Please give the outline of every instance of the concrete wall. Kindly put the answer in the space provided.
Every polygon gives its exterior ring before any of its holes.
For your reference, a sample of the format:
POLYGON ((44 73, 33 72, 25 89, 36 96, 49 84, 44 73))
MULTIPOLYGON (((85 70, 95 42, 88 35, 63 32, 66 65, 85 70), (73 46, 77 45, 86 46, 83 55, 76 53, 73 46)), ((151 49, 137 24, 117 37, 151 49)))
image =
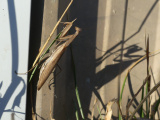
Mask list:
MULTIPOLYGON (((150 52, 159 49, 160 35, 159 36, 160 28, 160 10, 159 6, 160 4, 158 0, 119 0, 107 0, 99 1, 95 0, 79 1, 75 0, 70 9, 63 20, 64 21, 71 21, 77 17, 77 21, 73 24, 83 29, 80 34, 72 44, 73 53, 76 67, 77 81, 82 107, 86 118, 90 118, 95 98, 98 98, 98 104, 102 112, 102 118, 104 115, 106 107, 105 106, 108 101, 114 98, 119 98, 122 84, 128 69, 132 64, 145 54, 145 33, 149 34, 150 44, 150 52)), ((48 118, 50 99, 46 96, 53 96, 53 115, 56 120, 75 119, 75 111, 74 102, 77 103, 74 88, 74 83, 70 49, 69 47, 59 62, 59 64, 62 69, 61 73, 56 76, 54 91, 48 92, 45 87, 40 92, 40 99, 42 108, 38 108, 37 111, 41 110, 42 117, 46 119, 48 118), (47 109, 43 108, 43 104, 47 105, 47 109), (47 98, 47 104, 45 103, 47 98), (45 109, 45 112, 42 110, 45 109)), ((51 31, 54 25, 66 7, 69 1, 65 2, 61 0, 53 0, 51 1, 45 1, 44 8, 44 13, 42 35, 41 39, 43 44, 51 31)), ((130 78, 126 83, 123 96, 122 107, 123 113, 125 113, 125 108, 128 101, 142 84, 147 74, 146 69, 146 60, 144 60, 133 69, 130 74, 130 78)), ((158 62, 160 58, 159 54, 150 58, 150 65, 152 66, 155 82, 151 83, 152 88, 159 80, 159 68, 158 62)), ((116 104, 113 104, 113 118, 118 117, 118 110, 116 104)), ((135 107, 139 103, 141 95, 139 94, 134 103, 135 107)), ((98 112, 95 107, 95 119, 98 119, 98 112)), ((75 32, 73 27, 69 34, 75 32)), ((133 112, 134 106, 130 108, 133 112)), ((154 100, 153 96, 151 100, 154 100)), ((59 31, 61 27, 57 30, 59 31)))

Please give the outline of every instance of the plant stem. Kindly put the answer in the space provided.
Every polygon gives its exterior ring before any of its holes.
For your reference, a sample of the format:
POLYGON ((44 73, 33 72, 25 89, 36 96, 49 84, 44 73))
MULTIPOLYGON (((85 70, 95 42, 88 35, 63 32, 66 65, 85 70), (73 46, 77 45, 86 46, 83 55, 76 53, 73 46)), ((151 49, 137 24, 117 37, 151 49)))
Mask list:
POLYGON ((74 77, 75 87, 75 91, 77 99, 77 100, 79 107, 82 119, 85 120, 83 112, 81 105, 79 94, 78 89, 76 77, 76 72, 74 60, 73 55, 72 48, 70 49, 71 51, 71 56, 73 68, 74 77))
POLYGON ((158 82, 148 93, 144 98, 139 104, 131 116, 130 116, 129 120, 133 119, 132 118, 142 105, 151 94, 156 90, 158 90, 156 89, 160 86, 160 82, 158 82))

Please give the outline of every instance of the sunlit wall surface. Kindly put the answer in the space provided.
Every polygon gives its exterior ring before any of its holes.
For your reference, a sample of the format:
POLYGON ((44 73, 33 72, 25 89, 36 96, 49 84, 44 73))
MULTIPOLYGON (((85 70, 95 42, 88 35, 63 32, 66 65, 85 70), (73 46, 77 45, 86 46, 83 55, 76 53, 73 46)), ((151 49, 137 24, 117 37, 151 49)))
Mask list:
POLYGON ((13 120, 11 119, 18 120, 25 119, 26 101, 27 79, 27 75, 19 75, 15 74, 15 70, 16 71, 20 73, 26 72, 28 67, 28 57, 29 39, 30 17, 30 13, 31 1, 29 0, 0 0, 0 119, 3 120, 13 120))

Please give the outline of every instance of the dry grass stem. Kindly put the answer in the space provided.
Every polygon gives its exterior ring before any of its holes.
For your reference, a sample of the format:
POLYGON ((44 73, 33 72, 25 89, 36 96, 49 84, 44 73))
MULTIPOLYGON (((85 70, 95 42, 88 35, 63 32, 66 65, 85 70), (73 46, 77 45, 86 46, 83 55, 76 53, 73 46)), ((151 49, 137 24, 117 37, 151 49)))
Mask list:
POLYGON ((68 5, 64 12, 56 24, 49 36, 46 42, 37 56, 32 66, 36 66, 35 65, 43 51, 51 38, 56 29, 64 16, 71 5, 73 1, 74 0, 71 0, 71 1, 68 5))
POLYGON ((131 105, 133 101, 139 93, 144 86, 148 80, 149 78, 150 80, 150 75, 146 77, 143 84, 139 89, 137 92, 129 102, 126 107, 126 120, 128 116, 129 107, 131 106, 131 105))
POLYGON ((133 119, 132 118, 139 109, 141 106, 152 93, 156 90, 158 90, 156 89, 160 86, 160 82, 156 84, 148 93, 144 98, 139 104, 133 113, 130 117, 129 120, 133 119))

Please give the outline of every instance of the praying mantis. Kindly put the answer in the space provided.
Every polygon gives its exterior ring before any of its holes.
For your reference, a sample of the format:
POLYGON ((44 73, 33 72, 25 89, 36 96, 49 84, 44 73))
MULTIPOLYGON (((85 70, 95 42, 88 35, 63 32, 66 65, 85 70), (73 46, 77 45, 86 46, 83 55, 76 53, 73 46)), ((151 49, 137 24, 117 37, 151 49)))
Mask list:
MULTIPOLYGON (((76 27, 75 28, 76 32, 72 35, 69 35, 65 37, 60 38, 61 40, 65 40, 65 42, 57 47, 57 48, 52 54, 45 62, 42 67, 40 71, 39 80, 37 85, 37 89, 40 90, 43 85, 51 73, 55 67, 57 63, 61 57, 65 50, 70 44, 77 36, 81 30, 80 28, 76 27)), ((69 25, 68 24, 68 22, 66 27, 68 30, 66 31, 70 30, 68 28, 69 25)), ((64 35, 65 31, 62 35, 64 36, 65 34, 64 35)))
MULTIPOLYGON (((65 36, 70 29, 72 27, 73 23, 76 19, 75 19, 71 22, 64 22, 64 25, 66 25, 64 28, 61 32, 60 36, 59 37, 59 41, 60 41, 57 46, 58 46, 57 48, 52 54, 43 64, 40 71, 38 84, 37 85, 37 90, 40 90, 43 85, 46 81, 49 76, 57 64, 62 55, 66 49, 77 36, 81 30, 79 27, 75 27, 75 33, 71 35, 65 36), (62 41, 66 41, 60 45, 59 45, 62 41)), ((29 72, 35 68, 41 61, 37 63, 36 62, 38 61, 34 62, 33 66, 28 72, 24 73, 22 73, 22 74, 25 74, 29 72)), ((17 74, 21 74, 21 73, 16 73, 17 74)))
MULTIPOLYGON (((61 57, 65 50, 73 40, 74 40, 81 30, 80 28, 76 27, 75 28, 76 32, 75 33, 71 35, 65 36, 70 29, 72 27, 73 23, 76 19, 75 19, 71 22, 64 22, 64 25, 66 25, 64 29, 62 30, 60 35, 59 38, 61 40, 58 44, 57 46, 58 46, 57 48, 52 54, 44 63, 41 68, 40 72, 39 79, 37 86, 37 89, 40 90, 43 85, 44 84, 51 73, 52 71, 55 67, 57 63, 61 57), (63 44, 59 45, 62 41, 66 41, 63 44)), ((37 56, 33 64, 31 69, 28 72, 24 73, 18 73, 15 71, 16 74, 25 74, 31 71, 32 71, 32 73, 30 77, 29 81, 30 83, 30 79, 31 80, 34 73, 38 65, 42 60, 40 59, 45 55, 46 51, 43 55, 41 55, 44 49, 51 38, 51 37, 59 24, 61 21, 63 17, 71 5, 73 1, 74 0, 70 0, 72 1, 70 2, 62 15, 53 29, 41 50, 37 56), (39 61, 39 62, 36 61, 40 60, 39 61)), ((48 49, 53 45, 49 45, 51 46, 47 49, 48 52, 48 49)))

